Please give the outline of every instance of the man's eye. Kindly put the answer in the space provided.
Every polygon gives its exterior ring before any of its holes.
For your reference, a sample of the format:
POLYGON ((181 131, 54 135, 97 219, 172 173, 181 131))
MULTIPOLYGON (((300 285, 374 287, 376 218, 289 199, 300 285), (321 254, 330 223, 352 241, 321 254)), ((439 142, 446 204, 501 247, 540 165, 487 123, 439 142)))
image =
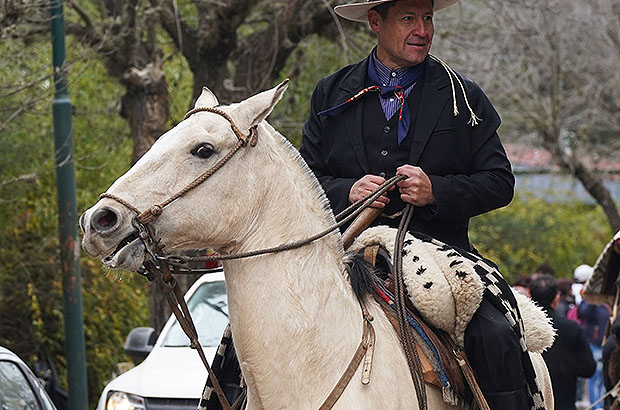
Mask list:
POLYGON ((191 151, 192 156, 193 155, 204 159, 206 159, 212 156, 215 152, 215 151, 212 145, 207 143, 203 143, 198 145, 191 151))

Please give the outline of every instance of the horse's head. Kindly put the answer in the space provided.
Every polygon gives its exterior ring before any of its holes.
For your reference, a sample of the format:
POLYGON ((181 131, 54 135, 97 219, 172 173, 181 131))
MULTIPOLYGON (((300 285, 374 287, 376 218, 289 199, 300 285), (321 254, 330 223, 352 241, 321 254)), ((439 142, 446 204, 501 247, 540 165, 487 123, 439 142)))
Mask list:
POLYGON ((137 213, 149 210, 155 205, 163 205, 161 215, 148 224, 169 248, 194 248, 205 243, 214 248, 226 246, 242 234, 242 226, 252 224, 247 206, 253 201, 260 200, 266 189, 259 172, 266 158, 253 153, 252 141, 257 131, 272 128, 261 123, 268 116, 287 88, 286 81, 272 89, 256 95, 240 103, 227 106, 219 106, 215 95, 205 87, 194 108, 183 121, 160 137, 147 153, 125 174, 114 182, 98 202, 81 216, 80 224, 83 234, 82 246, 90 256, 101 258, 107 267, 135 271, 143 264, 146 251, 133 221, 137 213))

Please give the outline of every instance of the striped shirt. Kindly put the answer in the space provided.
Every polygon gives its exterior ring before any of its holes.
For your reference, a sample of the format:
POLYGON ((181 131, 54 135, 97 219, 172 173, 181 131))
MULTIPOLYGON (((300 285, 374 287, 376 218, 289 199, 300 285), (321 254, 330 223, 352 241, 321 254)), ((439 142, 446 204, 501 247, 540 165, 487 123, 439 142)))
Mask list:
MULTIPOLYGON (((377 59, 375 54, 373 61, 375 62, 375 67, 380 80, 383 86, 398 86, 400 83, 405 73, 413 67, 403 67, 393 70, 382 63, 377 59)), ((378 95, 382 109, 387 120, 389 120, 395 113, 399 111, 401 107, 401 103, 397 97, 393 95, 384 98, 378 92, 378 95)), ((413 89, 417 82, 415 82, 404 91, 404 98, 406 99, 413 89)))

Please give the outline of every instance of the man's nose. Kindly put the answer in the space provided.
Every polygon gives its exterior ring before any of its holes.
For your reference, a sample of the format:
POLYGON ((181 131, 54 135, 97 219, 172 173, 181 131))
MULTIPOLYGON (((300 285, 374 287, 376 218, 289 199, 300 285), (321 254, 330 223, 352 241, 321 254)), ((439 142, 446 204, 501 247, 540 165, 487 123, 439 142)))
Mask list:
POLYGON ((422 37, 426 37, 428 33, 427 27, 425 23, 423 16, 422 18, 418 18, 416 19, 412 29, 412 34, 415 35, 422 37))

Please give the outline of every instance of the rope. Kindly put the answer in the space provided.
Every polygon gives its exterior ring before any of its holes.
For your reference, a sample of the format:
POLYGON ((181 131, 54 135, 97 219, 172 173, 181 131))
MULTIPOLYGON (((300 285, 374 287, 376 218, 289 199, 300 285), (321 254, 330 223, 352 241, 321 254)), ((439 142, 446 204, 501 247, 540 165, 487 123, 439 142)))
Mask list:
POLYGON ((413 215, 413 205, 407 204, 398 228, 394 254, 394 279, 397 314, 400 331, 400 336, 410 370, 417 396, 419 409, 424 410, 428 408, 427 398, 424 379, 423 378, 422 365, 416 348, 413 339, 412 331, 408 324, 405 295, 405 287, 403 273, 403 268, 402 253, 404 245, 404 239, 407 232, 407 228, 413 215))
POLYGON ((590 410, 594 409, 594 407, 608 396, 611 395, 615 398, 620 394, 620 380, 618 380, 618 382, 608 391, 595 402, 590 405, 586 410, 590 410))
POLYGON ((431 54, 428 55, 437 62, 442 65, 448 76, 450 80, 452 91, 453 104, 453 108, 454 116, 457 116, 459 113, 456 100, 455 88, 453 78, 455 79, 459 85, 461 90, 467 107, 470 113, 470 120, 467 122, 473 126, 479 125, 477 124, 483 120, 475 114, 468 100, 468 98, 463 85, 459 77, 453 69, 449 65, 439 58, 431 54))
POLYGON ((313 242, 323 237, 339 228, 357 216, 367 207, 392 186, 406 177, 402 176, 395 176, 386 181, 375 191, 350 206, 336 216, 336 220, 340 219, 340 221, 332 225, 326 229, 312 236, 285 244, 263 249, 234 254, 216 255, 193 257, 174 257, 177 263, 219 261, 226 260, 232 260, 246 258, 272 253, 276 253, 289 250, 296 249, 313 242))

